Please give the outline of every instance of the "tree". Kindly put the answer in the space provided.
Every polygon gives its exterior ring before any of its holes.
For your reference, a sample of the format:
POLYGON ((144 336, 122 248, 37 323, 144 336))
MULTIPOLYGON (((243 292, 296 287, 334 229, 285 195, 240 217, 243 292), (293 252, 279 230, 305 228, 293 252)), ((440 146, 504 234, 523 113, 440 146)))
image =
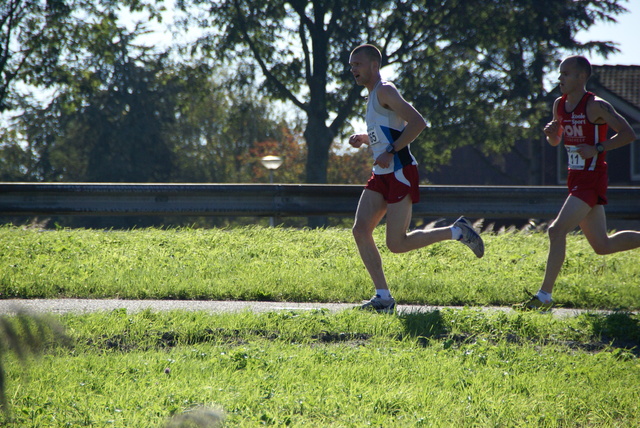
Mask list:
MULTIPOLYGON (((431 127, 422 140, 423 149, 417 153, 422 166, 449 163, 452 149, 470 144, 488 158, 498 158, 511 149, 516 141, 529 141, 531 153, 537 153, 541 137, 540 126, 547 120, 550 104, 555 96, 546 89, 544 79, 550 73, 554 73, 559 56, 571 51, 580 52, 596 51, 605 55, 616 50, 610 43, 595 41, 582 44, 575 40, 576 31, 589 27, 598 21, 612 21, 614 16, 626 10, 615 1, 593 1, 519 0, 508 2, 493 0, 484 2, 480 8, 475 2, 455 1, 447 2, 454 12, 442 17, 441 26, 449 41, 441 43, 434 49, 420 49, 413 53, 413 60, 405 63, 399 70, 398 83, 409 88, 416 88, 415 106, 429 119, 431 127)), ((529 176, 531 184, 538 184, 540 168, 537 157, 529 158, 530 166, 529 176)))
POLYGON ((249 158, 249 151, 259 140, 285 141, 290 133, 283 120, 274 114, 270 105, 251 90, 236 90, 224 75, 202 65, 175 64, 164 55, 155 57, 142 55, 131 58, 126 43, 108 43, 83 58, 84 70, 70 68, 67 72, 77 77, 60 86, 58 95, 47 106, 25 105, 25 112, 17 119, 17 126, 0 133, 0 153, 6 154, 7 162, 0 161, 0 170, 8 179, 21 178, 29 174, 31 180, 59 181, 136 182, 162 181, 183 182, 253 182, 252 167, 257 160, 249 158), (9 156, 22 161, 8 165, 9 156))
POLYGON ((276 140, 268 140, 256 142, 248 153, 247 163, 252 164, 252 174, 254 182, 269 182, 269 173, 259 160, 266 155, 277 155, 283 158, 283 162, 276 172, 278 178, 277 183, 298 183, 303 181, 304 173, 304 161, 306 158, 306 147, 302 145, 300 136, 288 129, 283 127, 282 130, 282 137, 276 140))
MULTIPOLYGON (((252 58, 265 77, 263 87, 269 95, 276 99, 288 101, 304 112, 306 119, 304 134, 308 151, 306 166, 307 183, 325 183, 329 150, 334 138, 352 113, 361 90, 352 84, 347 67, 349 52, 361 39, 362 34, 358 29, 368 22, 366 11, 374 12, 376 6, 392 3, 376 1, 350 3, 344 2, 335 2, 330 5, 323 1, 296 1, 292 2, 228 0, 215 3, 209 8, 212 27, 224 29, 219 33, 211 34, 202 40, 200 46, 205 52, 214 55, 216 59, 252 58), (303 87, 306 94, 306 101, 299 95, 303 87), (299 44, 289 44, 285 41, 295 39, 299 44), (352 11, 360 8, 364 10, 354 15, 352 11), (336 84, 335 89, 329 90, 331 84, 336 84)), ((183 9, 190 4, 211 4, 200 0, 177 2, 183 9)))
POLYGON ((221 0, 213 3, 202 0, 181 0, 176 3, 184 10, 202 5, 200 13, 192 13, 187 25, 199 24, 213 30, 201 38, 199 47, 205 54, 229 64, 249 58, 259 67, 264 77, 262 89, 273 98, 288 101, 306 115, 304 135, 308 150, 306 181, 312 183, 326 183, 329 149, 334 139, 346 126, 346 120, 363 107, 358 105, 361 89, 354 84, 347 65, 350 51, 361 42, 372 42, 381 47, 386 63, 400 73, 403 93, 423 107, 431 124, 427 137, 432 144, 439 143, 435 156, 423 157, 427 168, 447 159, 451 148, 480 141, 484 150, 496 150, 513 144, 517 126, 521 128, 528 118, 519 114, 523 109, 536 111, 539 107, 531 103, 545 71, 558 54, 555 48, 612 50, 611 44, 597 42, 581 45, 574 40, 575 32, 600 20, 613 20, 612 16, 624 10, 616 1, 541 1, 533 0, 468 2, 463 0, 373 1, 275 0, 221 0), (499 120, 511 125, 507 134, 500 133, 499 120))
MULTIPOLYGON (((117 20, 117 12, 122 8, 133 12, 147 10, 150 19, 159 19, 159 13, 155 6, 157 2, 146 2, 138 0, 119 0, 115 2, 110 0, 6 0, 0 3, 0 113, 13 108, 20 97, 13 85, 18 82, 45 88, 55 86, 62 76, 57 73, 57 68, 75 56, 90 40, 94 40, 86 30, 90 29, 95 30, 93 19, 104 22, 117 20)), ((142 31, 142 26, 135 31, 142 31)))
POLYGON ((166 69, 164 57, 153 60, 142 56, 129 57, 126 39, 119 43, 107 43, 99 47, 99 53, 87 59, 84 64, 85 70, 69 69, 69 83, 59 86, 60 92, 48 106, 41 108, 37 106, 27 107, 22 117, 26 139, 38 154, 40 177, 45 180, 134 182, 165 181, 171 176, 172 152, 166 132, 174 119, 175 94, 181 90, 181 84, 166 69))
POLYGON ((254 73, 251 69, 237 70, 233 77, 217 70, 199 66, 182 68, 178 73, 184 80, 184 90, 179 96, 176 114, 176 121, 170 132, 176 152, 177 169, 171 181, 212 182, 240 183, 254 181, 253 167, 257 160, 249 153, 257 143, 263 141, 283 142, 290 133, 282 117, 278 117, 270 103, 258 94, 253 86, 239 87, 236 79, 242 72, 249 81, 254 73))
POLYGON ((369 150, 361 150, 343 153, 338 153, 332 149, 329 156, 329 164, 327 178, 328 183, 335 184, 354 184, 361 185, 365 183, 371 175, 373 159, 369 150))
MULTIPOLYGON (((126 154, 128 148, 137 146, 127 138, 126 131, 145 128, 132 123, 156 120, 156 125, 147 124, 146 133, 138 136, 137 141, 149 146, 161 130, 157 125, 158 118, 150 111, 143 111, 148 105, 145 99, 144 76, 133 76, 143 69, 138 61, 145 61, 144 53, 130 42, 145 29, 140 23, 132 31, 128 31, 118 25, 118 15, 122 8, 134 11, 147 10, 150 20, 158 16, 154 6, 138 0, 103 1, 83 0, 11 0, 0 5, 0 24, 3 31, 0 37, 0 112, 12 108, 19 116, 11 130, 2 134, 2 156, 20 157, 25 161, 10 172, 3 167, 3 174, 26 180, 92 179, 99 176, 105 159, 114 158, 105 172, 113 177, 120 167, 129 166, 116 157, 126 154), (53 101, 30 98, 23 90, 18 92, 16 82, 36 91, 48 90, 57 95, 53 101), (131 109, 132 103, 134 110, 129 116, 118 112, 109 119, 108 115, 119 109, 131 109), (123 126, 119 128, 104 123, 114 119, 123 126), (114 148, 109 133, 123 146, 114 148), (140 83, 137 88, 132 87, 133 81, 140 83), (103 148, 111 148, 107 152, 99 153, 103 148), (126 116, 129 123, 119 120, 126 116)), ((156 162, 136 164, 133 174, 142 177, 154 175, 145 169, 156 162)), ((161 163, 167 159, 160 146, 146 150, 161 163)), ((141 160, 146 156, 130 156, 141 160)))
POLYGON ((35 167, 36 161, 34 154, 28 147, 24 147, 15 143, 18 139, 16 129, 11 128, 0 128, 0 181, 33 181, 33 176, 32 172, 35 167))
POLYGON ((25 78, 25 71, 31 64, 32 58, 38 56, 46 61, 41 62, 37 68, 33 68, 32 78, 42 77, 50 70, 49 66, 56 61, 58 56, 55 47, 60 46, 58 42, 49 44, 53 39, 54 28, 58 27, 70 14, 70 9, 65 6, 64 2, 58 1, 45 2, 30 0, 8 0, 0 5, 0 114, 11 107, 12 84, 25 78))

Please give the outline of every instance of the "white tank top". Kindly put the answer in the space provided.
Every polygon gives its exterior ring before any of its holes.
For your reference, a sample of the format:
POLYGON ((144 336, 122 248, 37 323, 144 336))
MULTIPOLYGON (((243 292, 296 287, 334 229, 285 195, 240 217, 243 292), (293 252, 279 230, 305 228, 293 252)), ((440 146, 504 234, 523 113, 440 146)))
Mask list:
MULTIPOLYGON (((367 131, 374 160, 378 158, 381 154, 385 152, 388 145, 396 141, 406 126, 406 122, 393 111, 385 108, 379 103, 377 92, 378 88, 382 85, 382 81, 379 81, 369 95, 368 99, 365 119, 367 126, 367 131)), ((383 168, 378 165, 374 165, 373 172, 378 175, 391 173, 400 169, 407 165, 418 165, 410 150, 409 145, 395 154, 393 160, 388 168, 383 168)), ((393 85, 393 83, 385 82, 383 83, 393 85)))

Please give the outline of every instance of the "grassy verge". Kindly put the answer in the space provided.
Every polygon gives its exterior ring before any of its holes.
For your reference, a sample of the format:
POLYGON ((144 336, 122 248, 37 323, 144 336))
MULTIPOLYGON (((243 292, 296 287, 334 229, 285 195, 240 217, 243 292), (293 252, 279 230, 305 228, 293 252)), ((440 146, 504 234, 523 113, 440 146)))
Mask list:
POLYGON ((332 313, 324 311, 226 314, 138 312, 132 315, 123 310, 85 315, 65 315, 61 320, 76 344, 72 350, 52 345, 41 359, 26 370, 12 358, 7 366, 10 403, 14 411, 12 423, 5 417, 0 422, 23 427, 110 426, 145 427, 160 426, 172 415, 200 407, 221 407, 227 416, 227 426, 315 426, 338 427, 363 426, 544 426, 636 426, 640 424, 640 365, 636 356, 640 337, 639 316, 627 313, 589 314, 560 319, 540 314, 494 313, 472 308, 390 316, 351 311, 332 313))
MULTIPOLYGON (((3 226, 0 230, 0 298, 50 298, 63 297, 145 299, 221 299, 336 302, 357 302, 372 295, 372 285, 359 257, 349 229, 304 230, 255 227, 202 230, 179 229, 169 230, 147 229, 128 231, 64 230, 49 233, 3 226)), ((389 283, 399 303, 442 305, 507 305, 523 300, 523 289, 536 291, 544 273, 548 246, 547 237, 541 233, 520 233, 485 234, 486 256, 477 260, 467 248, 455 242, 447 241, 405 254, 390 254, 384 246, 384 227, 376 230, 389 283)), ((577 234, 568 236, 567 258, 556 287, 554 298, 558 304, 570 307, 640 310, 640 299, 638 250, 603 256, 595 255, 582 235, 577 234)))
MULTIPOLYGON (((75 345, 70 349, 51 342, 35 364, 21 365, 25 357, 2 352, 11 416, 0 414, 0 424, 24 427, 73 427, 77 426, 160 427, 172 416, 195 408, 221 408, 227 416, 227 426, 320 426, 333 427, 378 426, 536 426, 547 427, 592 426, 640 426, 640 363, 640 316, 629 312, 587 313, 569 319, 537 314, 483 311, 480 307, 386 316, 351 310, 335 313, 324 311, 213 314, 194 312, 117 311, 59 317, 75 345)), ((303 230, 251 227, 228 230, 149 229, 126 231, 62 230, 49 233, 3 226, 0 230, 0 298, 44 297, 277 300, 282 301, 355 302, 370 296, 373 288, 356 251, 349 229, 303 230)), ((408 254, 394 255, 381 248, 389 281, 399 302, 436 305, 506 305, 522 300, 522 289, 536 290, 544 271, 548 239, 543 233, 484 234, 488 254, 479 261, 462 245, 447 241, 408 254)), ((603 257, 595 255, 581 235, 570 235, 567 259, 553 297, 564 306, 635 310, 640 309, 638 250, 603 257)), ((384 243, 384 229, 375 230, 377 240, 384 243)))

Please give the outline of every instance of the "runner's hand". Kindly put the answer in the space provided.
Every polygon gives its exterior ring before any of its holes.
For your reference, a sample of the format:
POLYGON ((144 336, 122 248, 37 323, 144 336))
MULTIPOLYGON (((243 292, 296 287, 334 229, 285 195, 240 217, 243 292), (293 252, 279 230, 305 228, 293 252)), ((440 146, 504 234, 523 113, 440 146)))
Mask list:
POLYGON ((360 148, 363 144, 367 144, 368 142, 368 138, 366 134, 352 134, 349 139, 349 143, 352 147, 356 148, 360 148))
POLYGON ((387 153, 385 152, 378 156, 374 163, 374 166, 377 165, 383 168, 387 168, 389 167, 394 156, 393 154, 387 153))
POLYGON ((593 157, 597 154, 597 150, 595 146, 594 145, 582 144, 578 144, 580 145, 576 145, 577 150, 576 150, 579 155, 584 159, 589 159, 593 157))
POLYGON ((558 121, 555 119, 545 125, 544 130, 545 135, 550 138, 557 137, 559 134, 560 125, 558 121))

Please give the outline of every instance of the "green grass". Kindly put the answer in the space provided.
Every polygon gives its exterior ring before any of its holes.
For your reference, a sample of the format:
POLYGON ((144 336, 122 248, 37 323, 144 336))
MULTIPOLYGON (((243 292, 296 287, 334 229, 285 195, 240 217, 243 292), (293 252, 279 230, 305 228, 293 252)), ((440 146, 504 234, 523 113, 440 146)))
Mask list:
POLYGON ((10 397, 15 427, 107 426, 158 427, 171 416, 196 407, 222 408, 229 426, 321 426, 332 427, 389 426, 539 426, 543 427, 604 426, 637 426, 640 422, 640 366, 635 347, 640 343, 639 316, 626 313, 582 315, 559 319, 548 315, 486 312, 476 308, 389 316, 349 310, 337 313, 319 311, 212 315, 200 313, 142 311, 131 315, 124 310, 86 315, 65 315, 60 319, 77 345, 72 349, 53 346, 26 371, 15 360, 8 364, 10 397))
MULTIPOLYGON (((348 229, 307 230, 254 227, 202 230, 192 229, 113 231, 79 230, 40 231, 3 226, 0 230, 0 298, 51 298, 60 297, 144 299, 225 299, 315 302, 358 302, 372 295, 372 286, 348 229)), ((535 292, 541 282, 546 262, 548 239, 544 233, 521 233, 485 234, 486 256, 477 260, 465 246, 448 240, 407 254, 391 254, 384 246, 384 227, 376 229, 376 238, 380 245, 387 276, 395 298, 401 303, 441 305, 508 305, 523 300, 523 288, 535 292)), ((557 283, 553 299, 559 304, 568 307, 640 309, 640 299, 638 250, 603 256, 595 255, 582 235, 569 235, 566 261, 557 283)))
MULTIPOLYGON (((488 253, 478 261, 465 246, 446 241, 412 253, 396 255, 381 247, 387 275, 396 298, 402 303, 469 306, 457 309, 384 315, 351 310, 333 313, 324 310, 213 314, 202 312, 115 311, 57 316, 74 344, 71 348, 48 342, 41 357, 24 366, 24 357, 2 349, 10 414, 0 415, 0 425, 23 427, 161 427, 173 416, 194 409, 221 408, 227 418, 226 426, 401 427, 515 427, 640 427, 640 315, 629 312, 640 307, 638 250, 603 257, 595 255, 581 235, 569 235, 567 260, 553 296, 561 305, 588 308, 625 309, 608 313, 588 312, 572 317, 485 310, 482 305, 507 305, 522 300, 522 289, 536 290, 541 280, 546 259, 547 239, 543 233, 484 234, 488 253)), ((0 294, 2 298, 74 297, 97 298, 224 299, 336 302, 357 302, 372 295, 372 287, 348 229, 304 230, 252 227, 225 230, 149 229, 126 231, 62 230, 45 232, 4 226, 0 230, 0 294)), ((378 242, 384 242, 382 227, 375 232, 378 242)))

